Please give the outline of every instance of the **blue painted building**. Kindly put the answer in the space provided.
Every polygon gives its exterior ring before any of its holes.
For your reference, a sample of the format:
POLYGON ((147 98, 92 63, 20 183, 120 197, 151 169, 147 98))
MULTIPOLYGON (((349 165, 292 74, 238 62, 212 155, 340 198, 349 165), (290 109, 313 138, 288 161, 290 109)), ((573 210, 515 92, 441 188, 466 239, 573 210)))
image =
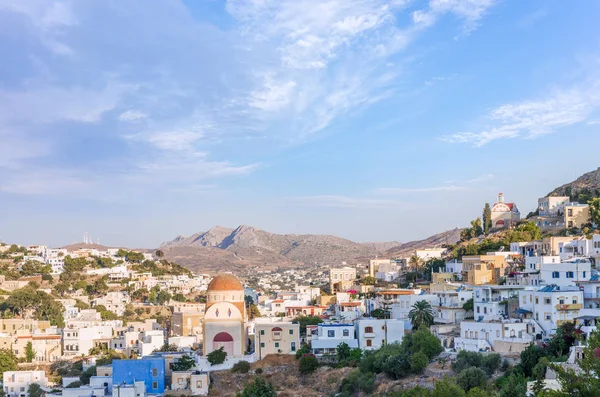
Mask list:
POLYGON ((151 394, 160 394, 164 393, 165 387, 165 360, 161 357, 143 357, 145 358, 134 360, 114 360, 112 364, 113 366, 113 385, 126 384, 131 385, 136 381, 144 381, 146 388, 146 393, 151 394))

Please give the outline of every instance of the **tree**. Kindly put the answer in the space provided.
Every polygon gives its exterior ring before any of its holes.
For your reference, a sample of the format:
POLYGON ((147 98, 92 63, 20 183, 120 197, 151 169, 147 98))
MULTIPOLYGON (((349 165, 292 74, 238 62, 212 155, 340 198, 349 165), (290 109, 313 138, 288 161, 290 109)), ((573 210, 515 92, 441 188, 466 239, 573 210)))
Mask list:
POLYGON ((189 355, 185 354, 178 360, 174 363, 173 364, 173 371, 187 371, 194 367, 196 364, 195 360, 189 355))
POLYGON ((297 350, 295 355, 296 359, 300 359, 303 355, 308 354, 312 351, 311 350, 309 346, 305 343, 303 343, 300 348, 300 349, 297 350))
POLYGON ((588 202, 589 206, 590 216, 591 222, 595 225, 600 225, 600 198, 594 198, 588 202))
POLYGON ((209 353, 208 352, 207 358, 208 362, 213 366, 215 365, 222 364, 225 360, 227 356, 227 352, 224 351, 224 347, 220 347, 220 348, 209 353))
POLYGON ((255 319, 253 318, 261 317, 262 315, 260 311, 256 305, 252 304, 248 306, 248 315, 250 319, 255 319))
POLYGON ((250 363, 248 361, 242 360, 233 365, 231 371, 237 373, 247 373, 250 371, 251 367, 250 363))
POLYGON ((462 388, 455 383, 449 378, 445 378, 442 380, 436 382, 433 390, 431 396, 434 397, 464 397, 467 395, 462 388))
MULTIPOLYGON (((511 373, 506 384, 501 388, 499 396, 502 397, 525 397, 527 389, 527 382, 525 377, 517 375, 511 373)), ((593 397, 593 393, 588 396, 593 397)))
POLYGON ((483 233, 487 235, 492 227, 492 221, 491 217, 492 213, 491 212, 491 208, 489 203, 486 203, 484 207, 482 219, 483 221, 483 233))
POLYGON ((2 376, 4 372, 17 370, 17 360, 12 350, 4 349, 0 349, 0 376, 2 376))
POLYGON ((441 345, 441 341, 426 328, 421 328, 411 334, 406 335, 403 339, 402 343, 400 346, 403 350, 411 354, 416 353, 420 351, 427 355, 430 360, 437 356, 443 351, 443 347, 441 345))
POLYGON ((376 285, 377 283, 377 279, 374 277, 369 276, 365 276, 360 279, 360 283, 363 285, 376 285))
POLYGON ((33 361, 35 358, 36 353, 34 349, 31 341, 30 341, 26 344, 25 351, 26 361, 29 363, 33 362, 33 361))
POLYGON ((417 374, 421 373, 428 365, 429 364, 429 360, 428 356, 424 353, 420 351, 419 352, 412 354, 409 359, 412 372, 416 373, 417 374))
POLYGON ((380 308, 372 310, 371 310, 370 314, 372 318, 373 317, 379 319, 384 319, 385 317, 385 311, 382 309, 378 309, 380 308))
POLYGON ((433 324, 434 320, 433 311, 431 304, 426 300, 422 300, 415 303, 409 312, 408 316, 411 322, 413 330, 423 327, 429 328, 433 324))
POLYGON ((236 394, 236 397, 277 397, 277 393, 274 386, 263 378, 261 377, 255 377, 254 382, 247 385, 242 392, 236 394))
POLYGON ((337 359, 339 363, 344 362, 349 359, 350 355, 351 349, 347 343, 341 342, 337 347, 337 359))
POLYGON ((485 388, 487 381, 487 374, 482 369, 475 367, 471 367, 461 371, 456 379, 456 383, 466 392, 476 387, 485 388))
POLYGON ((162 290, 160 291, 159 291, 156 297, 156 304, 160 306, 162 306, 166 303, 170 301, 171 297, 171 295, 169 292, 162 290))
POLYGON ((307 374, 314 372, 318 367, 319 365, 317 358, 312 354, 304 354, 299 360, 299 372, 304 375, 307 374))
POLYGON ((164 256, 164 254, 162 250, 156 250, 155 252, 155 256, 160 259, 162 259, 164 256))
POLYGON ((474 309, 474 300, 475 299, 471 298, 465 302, 462 307, 465 312, 472 312, 474 309))
POLYGON ((338 397, 349 397, 358 395, 360 392, 370 396, 374 389, 375 379, 375 374, 367 372, 366 373, 359 370, 355 370, 349 374, 346 378, 344 378, 340 386, 338 397))
POLYGON ((36 383, 31 383, 28 388, 28 396, 31 397, 41 397, 44 393, 44 392, 40 385, 36 383))
POLYGON ((295 323, 299 323, 301 336, 302 335, 306 335, 306 329, 307 325, 316 325, 323 322, 323 321, 320 317, 316 316, 300 316, 293 319, 294 324, 295 323))
POLYGON ((415 254, 410 257, 409 262, 410 267, 412 268, 414 272, 418 272, 423 263, 423 259, 417 255, 415 254))
POLYGON ((471 221, 471 236, 474 237, 478 237, 482 235, 484 231, 483 230, 481 218, 476 218, 475 220, 471 221))

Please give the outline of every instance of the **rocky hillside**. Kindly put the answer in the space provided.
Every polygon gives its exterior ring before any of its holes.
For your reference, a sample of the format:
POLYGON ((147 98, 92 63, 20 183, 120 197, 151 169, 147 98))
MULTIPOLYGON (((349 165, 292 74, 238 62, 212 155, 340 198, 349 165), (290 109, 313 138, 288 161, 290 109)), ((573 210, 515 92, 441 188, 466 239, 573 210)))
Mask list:
POLYGON ((569 196, 572 201, 576 201, 584 203, 595 197, 600 197, 600 167, 597 170, 589 172, 581 176, 574 181, 561 186, 555 189, 546 196, 569 196))
POLYGON ((242 225, 235 229, 217 226, 206 232, 197 233, 189 237, 179 236, 173 240, 162 244, 160 248, 168 259, 198 272, 239 271, 255 267, 264 269, 280 267, 284 268, 300 266, 325 265, 337 265, 344 261, 351 263, 360 260, 367 260, 376 256, 384 257, 396 255, 422 248, 445 244, 447 238, 449 243, 456 243, 460 232, 453 231, 438 234, 427 239, 403 244, 396 242, 372 243, 359 243, 330 235, 312 235, 274 234, 249 226, 242 225))

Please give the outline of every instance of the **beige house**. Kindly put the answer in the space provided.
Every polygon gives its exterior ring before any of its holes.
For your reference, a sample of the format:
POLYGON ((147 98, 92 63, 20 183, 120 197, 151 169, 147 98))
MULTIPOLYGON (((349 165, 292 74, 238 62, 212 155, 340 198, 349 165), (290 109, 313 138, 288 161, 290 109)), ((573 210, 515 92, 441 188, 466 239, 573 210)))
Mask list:
POLYGON ((270 354, 294 354, 300 347, 300 333, 299 324, 288 322, 278 322, 274 323, 256 324, 255 342, 259 360, 270 354))
POLYGON ((573 240, 572 236, 568 237, 555 236, 543 238, 541 248, 541 254, 545 256, 556 256, 560 255, 560 243, 567 243, 573 240))
POLYGON ((36 334, 32 335, 21 335, 17 336, 12 346, 12 349, 17 358, 26 358, 26 347, 29 342, 31 342, 35 355, 33 362, 54 362, 60 360, 62 356, 62 342, 60 334, 36 334))
POLYGON ((13 319, 0 319, 0 332, 9 334, 14 335, 20 332, 26 332, 33 333, 34 331, 38 331, 45 332, 46 329, 51 327, 50 322, 48 321, 40 320, 12 318, 13 319))
POLYGON ((590 212, 589 205, 585 204, 571 203, 565 206, 564 217, 564 221, 565 227, 570 228, 581 228, 585 224, 590 223, 590 212))
POLYGON ((207 372, 191 371, 175 371, 172 373, 171 388, 172 392, 169 394, 180 395, 206 396, 209 393, 210 379, 207 372))
POLYGON ((501 278, 504 274, 504 270, 508 265, 505 256, 499 255, 479 255, 477 256, 465 256, 462 258, 463 264, 463 281, 471 285, 498 284, 501 278))
POLYGON ((329 270, 330 293, 340 292, 344 292, 351 288, 354 283, 354 281, 357 277, 355 268, 347 267, 341 268, 333 268, 329 270))

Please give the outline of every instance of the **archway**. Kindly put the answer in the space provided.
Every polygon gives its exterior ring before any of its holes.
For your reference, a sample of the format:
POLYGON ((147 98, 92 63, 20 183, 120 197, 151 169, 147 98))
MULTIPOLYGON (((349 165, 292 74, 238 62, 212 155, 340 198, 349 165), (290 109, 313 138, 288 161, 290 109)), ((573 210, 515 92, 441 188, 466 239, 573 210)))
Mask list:
POLYGON ((228 357, 233 356, 234 352, 234 342, 233 338, 229 333, 225 332, 221 332, 214 336, 213 343, 213 350, 217 350, 223 347, 224 351, 227 353, 228 357))

